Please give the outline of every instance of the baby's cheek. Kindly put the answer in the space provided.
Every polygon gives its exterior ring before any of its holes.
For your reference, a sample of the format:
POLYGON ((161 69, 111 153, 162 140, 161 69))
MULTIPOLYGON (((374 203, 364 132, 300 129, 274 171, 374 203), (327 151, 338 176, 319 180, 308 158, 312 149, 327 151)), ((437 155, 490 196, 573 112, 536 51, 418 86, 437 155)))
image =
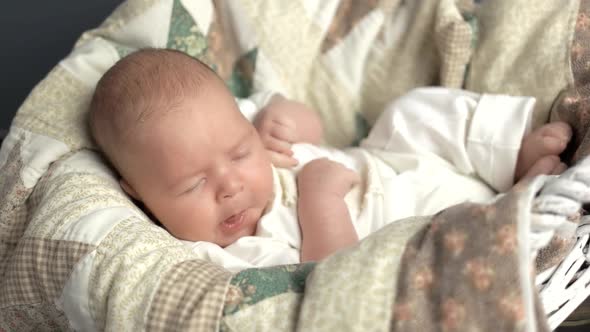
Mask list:
POLYGON ((261 199, 268 195, 272 188, 272 171, 270 165, 266 165, 261 162, 254 167, 251 168, 248 175, 250 187, 255 193, 261 199))

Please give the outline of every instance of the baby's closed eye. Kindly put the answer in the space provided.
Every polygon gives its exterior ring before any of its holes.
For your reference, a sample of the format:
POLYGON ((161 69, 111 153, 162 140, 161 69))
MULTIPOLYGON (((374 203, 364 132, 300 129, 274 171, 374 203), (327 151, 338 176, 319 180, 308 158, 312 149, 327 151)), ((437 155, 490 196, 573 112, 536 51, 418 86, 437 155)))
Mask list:
POLYGON ((192 184, 188 189, 184 191, 185 194, 197 191, 201 188, 203 187, 206 182, 206 178, 204 177, 202 178, 200 178, 194 182, 192 182, 192 184))
POLYGON ((245 145, 245 146, 240 147, 234 154, 232 158, 232 161, 237 161, 245 158, 249 156, 251 152, 251 151, 250 147, 245 145))

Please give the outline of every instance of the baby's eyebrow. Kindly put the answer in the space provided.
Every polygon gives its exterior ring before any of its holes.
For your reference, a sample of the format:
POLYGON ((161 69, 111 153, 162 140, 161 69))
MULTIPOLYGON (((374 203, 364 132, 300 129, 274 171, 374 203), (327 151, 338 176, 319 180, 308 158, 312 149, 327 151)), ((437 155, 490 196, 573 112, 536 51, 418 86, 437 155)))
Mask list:
POLYGON ((240 136, 236 143, 232 145, 228 152, 232 152, 236 150, 241 147, 244 143, 246 141, 254 134, 254 131, 250 129, 244 135, 240 136))

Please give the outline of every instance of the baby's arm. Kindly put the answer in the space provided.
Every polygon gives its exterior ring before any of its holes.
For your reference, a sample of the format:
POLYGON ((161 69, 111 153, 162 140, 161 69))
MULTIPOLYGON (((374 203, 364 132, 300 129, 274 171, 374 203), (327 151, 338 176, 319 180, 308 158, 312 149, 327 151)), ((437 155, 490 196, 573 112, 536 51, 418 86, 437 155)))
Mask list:
POLYGON ((299 195, 297 211, 302 234, 301 255, 301 261, 317 261, 329 255, 338 250, 358 242, 358 237, 352 223, 344 198, 353 185, 359 182, 358 174, 338 163, 323 158, 314 160, 305 165, 297 177, 297 183, 299 195))
POLYGON ((318 144, 322 142, 323 131, 321 120, 318 114, 304 104, 291 100, 285 98, 279 94, 275 94, 270 101, 257 115, 254 121, 254 124, 260 135, 262 141, 265 147, 271 154, 271 158, 274 165, 280 167, 291 167, 296 165, 297 161, 292 157, 293 153, 290 146, 294 143, 305 143, 318 144))

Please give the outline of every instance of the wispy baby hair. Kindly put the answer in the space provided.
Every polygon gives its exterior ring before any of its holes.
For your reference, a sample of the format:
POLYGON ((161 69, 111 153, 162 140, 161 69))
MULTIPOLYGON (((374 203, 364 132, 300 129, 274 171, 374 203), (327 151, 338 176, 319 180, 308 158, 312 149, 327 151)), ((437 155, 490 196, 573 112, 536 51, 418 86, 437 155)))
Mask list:
POLYGON ((151 117, 173 110, 189 96, 196 96, 204 91, 211 80, 220 80, 214 72, 204 63, 181 52, 167 49, 154 49, 150 48, 137 51, 121 59, 104 74, 97 84, 90 106, 89 120, 91 133, 98 145, 120 172, 118 150, 126 144, 136 129, 151 117))

